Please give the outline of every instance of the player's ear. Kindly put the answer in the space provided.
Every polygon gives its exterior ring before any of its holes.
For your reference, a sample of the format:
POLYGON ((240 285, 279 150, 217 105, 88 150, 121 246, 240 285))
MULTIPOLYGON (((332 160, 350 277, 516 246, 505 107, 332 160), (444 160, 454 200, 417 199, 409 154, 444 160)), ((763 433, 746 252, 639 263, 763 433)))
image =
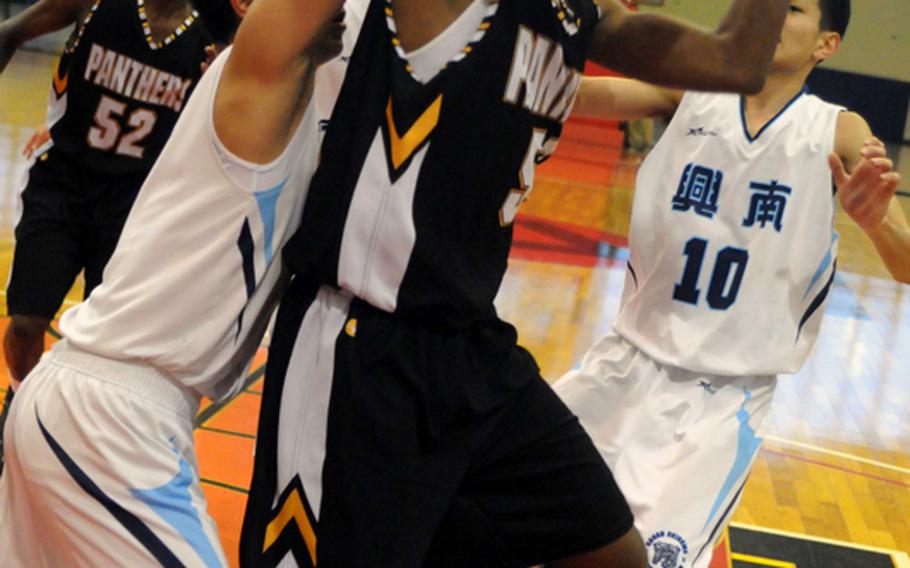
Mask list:
POLYGON ((828 59, 834 55, 839 49, 842 39, 841 35, 837 32, 825 31, 820 34, 814 55, 817 63, 819 63, 828 59))
POLYGON ((245 16, 253 0, 230 0, 232 6, 234 10, 241 19, 245 16))

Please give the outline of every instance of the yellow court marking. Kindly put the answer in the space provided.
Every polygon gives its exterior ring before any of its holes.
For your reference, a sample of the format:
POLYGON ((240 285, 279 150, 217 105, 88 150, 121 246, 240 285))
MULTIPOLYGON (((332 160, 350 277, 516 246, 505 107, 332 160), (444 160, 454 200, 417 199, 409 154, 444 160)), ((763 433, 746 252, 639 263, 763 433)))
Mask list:
POLYGON ((906 553, 894 550, 829 539, 800 533, 780 530, 739 523, 730 523, 731 527, 757 532, 761 532, 769 534, 788 537, 831 545, 876 553, 890 556, 895 565, 895 568, 910 568, 910 558, 906 553))
POLYGON ((886 469, 910 476, 910 469, 905 468, 865 458, 851 454, 828 449, 813 445, 777 437, 773 436, 765 436, 764 439, 770 441, 783 445, 796 447, 849 460, 874 466, 882 469, 886 469))
POLYGON ((796 564, 792 562, 783 561, 737 553, 733 553, 731 557, 734 560, 764 566, 768 566, 778 568, 797 568, 796 564))

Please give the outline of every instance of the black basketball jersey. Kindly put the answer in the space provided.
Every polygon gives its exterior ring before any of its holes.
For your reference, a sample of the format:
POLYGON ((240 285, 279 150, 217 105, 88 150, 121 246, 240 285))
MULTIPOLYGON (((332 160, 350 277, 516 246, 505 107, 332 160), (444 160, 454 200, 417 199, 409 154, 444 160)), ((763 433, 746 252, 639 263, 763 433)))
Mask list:
POLYGON ((167 38, 159 43, 153 39, 142 0, 98 0, 89 14, 75 31, 59 61, 52 83, 48 109, 48 121, 55 146, 75 161, 92 171, 107 175, 142 173, 150 169, 164 146, 177 119, 201 73, 200 65, 204 58, 204 49, 212 40, 194 12, 167 38))
POLYGON ((440 73, 424 84, 414 76, 396 34, 392 4, 386 0, 372 0, 322 147, 321 164, 312 182, 301 228, 284 251, 291 267, 302 276, 347 289, 378 308, 408 317, 459 324, 489 313, 507 266, 514 216, 530 190, 536 165, 551 154, 574 102, 589 42, 600 12, 592 0, 503 0, 489 4, 485 18, 469 44, 440 73))

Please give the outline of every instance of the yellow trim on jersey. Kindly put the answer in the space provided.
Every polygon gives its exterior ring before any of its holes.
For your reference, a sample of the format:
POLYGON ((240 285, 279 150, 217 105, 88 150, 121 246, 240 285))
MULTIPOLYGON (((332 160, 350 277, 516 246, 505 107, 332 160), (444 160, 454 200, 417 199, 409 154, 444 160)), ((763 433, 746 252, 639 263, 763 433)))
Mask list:
POLYGON ((316 535, 305 509, 299 490, 295 488, 288 496, 281 507, 266 528, 263 549, 263 554, 272 546, 290 522, 294 521, 307 547, 313 566, 317 566, 317 555, 316 548, 317 540, 316 535))
POLYGON ((392 163, 395 169, 400 168, 426 140, 435 128, 439 120, 443 97, 441 93, 406 132, 403 136, 399 136, 394 120, 392 98, 390 97, 386 110, 386 114, 389 130, 390 147, 392 163))
POLYGON ((67 88, 68 84, 68 70, 61 78, 59 74, 61 60, 58 60, 56 68, 53 75, 53 85, 55 93, 59 97, 63 95, 67 88))

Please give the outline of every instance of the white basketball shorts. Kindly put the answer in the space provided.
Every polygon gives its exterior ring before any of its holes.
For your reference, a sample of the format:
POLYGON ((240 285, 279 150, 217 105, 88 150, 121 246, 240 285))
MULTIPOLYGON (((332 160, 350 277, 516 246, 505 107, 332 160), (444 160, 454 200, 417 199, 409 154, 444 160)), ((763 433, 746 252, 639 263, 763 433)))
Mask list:
POLYGON ((726 377, 689 372, 657 363, 621 337, 611 334, 599 342, 585 356, 579 369, 571 371, 556 382, 553 388, 576 415, 611 469, 635 516, 635 523, 648 549, 649 560, 653 565, 677 568, 704 568, 710 563, 713 546, 734 510, 761 442, 762 429, 777 381, 775 376, 726 377))
POLYGON ((49 352, 18 389, 5 428, 6 465, 0 483, 0 547, 3 567, 154 566, 227 566, 214 523, 206 511, 206 503, 200 486, 193 442, 193 419, 199 400, 152 367, 101 358, 79 350, 62 341, 49 352))

